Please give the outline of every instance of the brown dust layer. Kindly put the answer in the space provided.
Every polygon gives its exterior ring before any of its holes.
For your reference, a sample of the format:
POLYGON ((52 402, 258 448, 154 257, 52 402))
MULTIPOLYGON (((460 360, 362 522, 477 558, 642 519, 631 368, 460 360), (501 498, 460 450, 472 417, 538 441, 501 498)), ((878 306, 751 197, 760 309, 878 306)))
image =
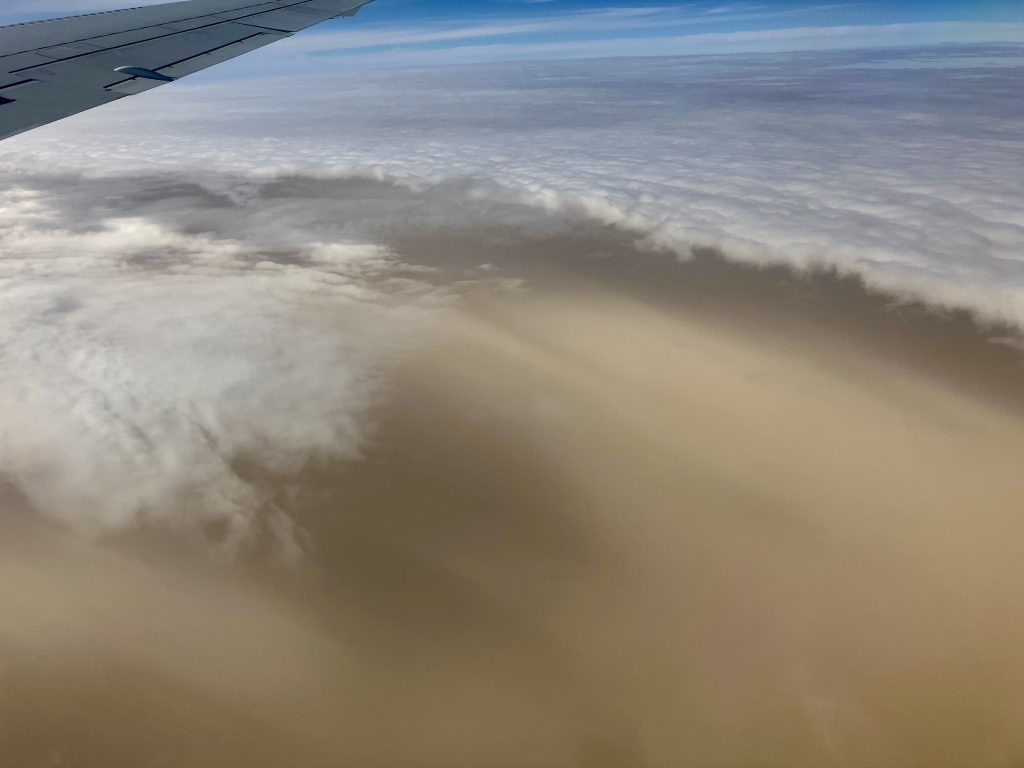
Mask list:
POLYGON ((894 305, 845 279, 733 267, 708 254, 688 264, 629 250, 627 240, 588 235, 507 245, 428 235, 398 245, 409 258, 467 279, 466 296, 430 341, 396 371, 366 460, 308 468, 298 476, 268 477, 240 464, 293 517, 306 556, 286 563, 269 541, 226 562, 211 557, 187 534, 142 529, 102 542, 85 542, 38 519, 13 487, 1 489, 6 533, 0 549, 0 763, 21 766, 355 766, 520 767, 1015 766, 1024 763, 1024 517, 1024 414, 1018 350, 986 338, 967 318, 894 305), (496 291, 472 269, 485 261, 526 288, 496 291))

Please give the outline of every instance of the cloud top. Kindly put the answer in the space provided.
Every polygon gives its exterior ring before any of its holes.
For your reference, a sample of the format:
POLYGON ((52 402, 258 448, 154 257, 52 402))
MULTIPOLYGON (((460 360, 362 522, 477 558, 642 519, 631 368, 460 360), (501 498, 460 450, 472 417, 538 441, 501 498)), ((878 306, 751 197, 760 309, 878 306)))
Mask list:
POLYGON ((21 168, 56 163, 94 169, 195 165, 266 171, 281 168, 343 175, 353 171, 406 180, 475 179, 482 195, 505 194, 550 210, 573 210, 641 232, 650 243, 684 252, 693 246, 720 248, 728 256, 746 260, 829 265, 864 276, 871 283, 895 290, 910 290, 941 303, 963 304, 988 315, 1024 322, 1024 208, 1020 86, 1024 83, 1024 47, 988 45, 712 58, 661 58, 529 64, 395 72, 340 78, 305 79, 301 90, 290 80, 189 88, 176 86, 145 95, 147 109, 121 104, 6 144, 0 161, 21 168), (69 141, 80 157, 68 156, 69 141))

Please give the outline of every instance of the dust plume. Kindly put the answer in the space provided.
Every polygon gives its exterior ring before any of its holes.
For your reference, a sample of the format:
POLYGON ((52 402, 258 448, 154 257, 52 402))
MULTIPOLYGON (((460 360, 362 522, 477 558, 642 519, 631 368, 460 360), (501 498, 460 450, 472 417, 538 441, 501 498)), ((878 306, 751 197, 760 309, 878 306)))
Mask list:
POLYGON ((151 93, 149 109, 112 106, 4 143, 0 163, 0 681, 0 763, 23 767, 358 768, 811 768, 1007 768, 1024 764, 1023 496, 1024 412, 1021 46, 980 45, 719 58, 642 58, 365 73, 336 78, 229 83, 151 93))
POLYGON ((804 278, 723 264, 710 253, 683 265, 654 253, 635 253, 633 279, 623 259, 606 257, 629 240, 537 237, 516 243, 476 233, 474 249, 423 235, 390 243, 408 261, 457 272, 484 255, 503 279, 469 280, 460 301, 398 365, 376 407, 374 437, 361 460, 327 460, 274 471, 239 460, 238 475, 271 498, 304 556, 283 565, 269 534, 230 562, 211 560, 188 534, 151 526, 86 543, 36 514, 13 487, 5 491, 7 536, 0 559, 0 747, 23 766, 567 766, 585 768, 652 766, 1007 766, 1024 759, 1024 609, 1020 604, 1024 430, 1018 350, 988 341, 969 320, 891 303, 838 276, 804 278))

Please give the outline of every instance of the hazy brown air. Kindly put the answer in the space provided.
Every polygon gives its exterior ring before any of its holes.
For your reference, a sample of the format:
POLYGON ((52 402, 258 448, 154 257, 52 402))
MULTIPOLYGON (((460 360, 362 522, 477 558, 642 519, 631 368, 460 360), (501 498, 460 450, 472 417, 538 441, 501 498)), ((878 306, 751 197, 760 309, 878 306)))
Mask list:
MULTIPOLYGON (((402 234, 393 244, 409 263, 430 265, 454 285, 466 267, 493 263, 500 281, 476 275, 425 341, 399 361, 375 414, 376 438, 362 460, 311 465, 294 474, 251 476, 293 520, 301 553, 283 551, 270 532, 231 555, 207 545, 220 534, 152 526, 90 541, 39 518, 12 484, 3 491, 7 534, 0 546, 0 761, 13 766, 328 766, 570 768, 813 766, 1011 766, 1024 759, 1024 518, 1024 391, 1017 337, 1007 329, 979 329, 970 319, 867 293, 853 279, 736 267, 707 252, 688 262, 633 248, 627 236, 604 230, 573 236, 511 238, 488 230, 457 236, 402 234)), ((255 471, 238 456, 238 473, 255 471)))

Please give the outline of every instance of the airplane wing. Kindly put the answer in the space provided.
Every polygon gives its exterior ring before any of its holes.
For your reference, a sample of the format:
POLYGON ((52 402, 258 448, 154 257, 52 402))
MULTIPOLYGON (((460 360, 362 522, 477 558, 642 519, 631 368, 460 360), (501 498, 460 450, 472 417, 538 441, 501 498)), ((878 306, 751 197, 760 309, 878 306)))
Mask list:
POLYGON ((339 16, 353 16, 371 0, 188 0, 177 2, 0 27, 0 139, 154 88, 290 36, 303 29, 339 16))

